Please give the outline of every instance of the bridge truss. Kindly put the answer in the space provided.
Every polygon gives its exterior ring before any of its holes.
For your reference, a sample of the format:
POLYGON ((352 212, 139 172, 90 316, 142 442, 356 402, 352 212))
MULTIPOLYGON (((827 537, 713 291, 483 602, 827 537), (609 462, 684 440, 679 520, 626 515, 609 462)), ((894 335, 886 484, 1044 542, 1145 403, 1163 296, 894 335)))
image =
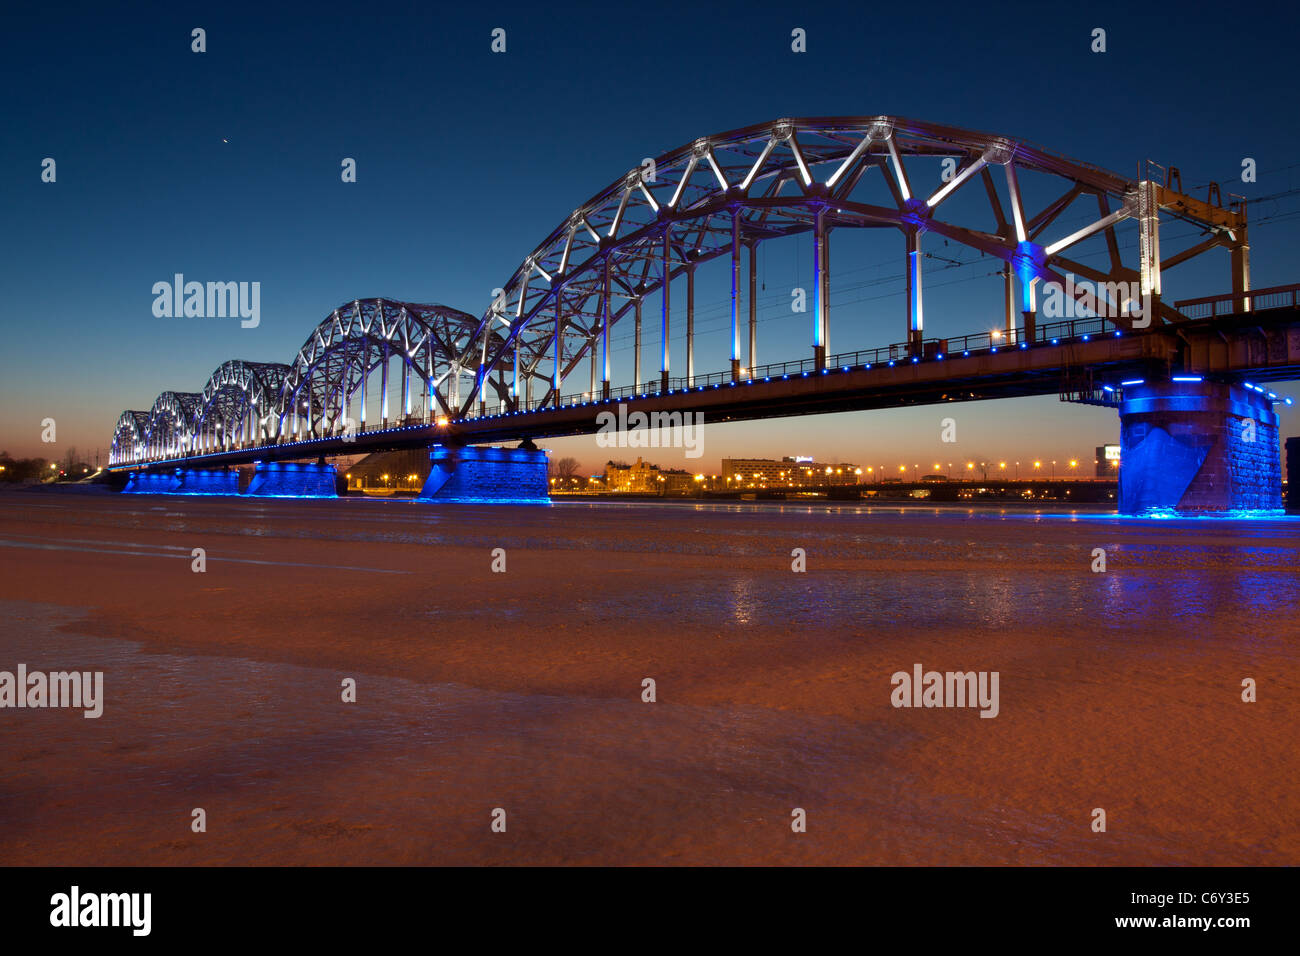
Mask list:
POLYGON ((1047 284, 1066 291, 1083 313, 1107 317, 1117 329, 1183 322, 1188 317, 1162 299, 1162 274, 1218 246, 1230 250, 1233 293, 1249 292, 1249 246, 1244 201, 1224 206, 1216 188, 1203 201, 1182 193, 1177 169, 1132 180, 1013 139, 894 117, 784 119, 696 140, 633 168, 572 212, 521 262, 481 317, 445 306, 366 298, 341 305, 320 323, 288 365, 235 361, 221 364, 200 393, 163 392, 150 412, 124 411, 115 430, 110 463, 117 465, 364 430, 371 378, 378 377, 380 423, 442 420, 453 422, 484 415, 488 403, 516 414, 560 405, 564 386, 588 363, 584 394, 609 397, 613 370, 610 335, 618 323, 632 318, 634 391, 671 389, 670 349, 676 309, 684 313, 685 380, 695 380, 695 272, 706 261, 725 258, 730 266, 730 379, 744 381, 757 366, 756 251, 766 240, 812 234, 810 336, 814 367, 825 368, 830 353, 830 242, 836 229, 897 229, 907 289, 905 314, 907 349, 918 355, 925 348, 924 267, 927 235, 941 238, 1003 262, 1005 342, 1037 341, 1039 298, 1047 284), (1201 241, 1161 259, 1161 217, 1196 225, 1201 241), (1021 183, 1030 175, 1056 183, 1054 199, 1032 209, 1021 183), (950 211, 955 197, 974 193, 986 204, 985 225, 950 211), (1107 264, 1099 269, 1073 257, 1080 244, 1096 237, 1106 242, 1107 264), (647 317, 657 327, 657 376, 646 375, 643 324, 647 317), (1064 229, 1061 214, 1081 204, 1096 209, 1082 228, 1064 229), (1117 228, 1137 223, 1136 260, 1126 261, 1117 228), (917 175, 920 165, 948 159, 948 176, 917 175), (398 413, 390 409, 390 366, 398 362, 398 413), (673 301, 685 279, 685 308, 673 301), (1074 287, 1070 275, 1092 283, 1074 287))

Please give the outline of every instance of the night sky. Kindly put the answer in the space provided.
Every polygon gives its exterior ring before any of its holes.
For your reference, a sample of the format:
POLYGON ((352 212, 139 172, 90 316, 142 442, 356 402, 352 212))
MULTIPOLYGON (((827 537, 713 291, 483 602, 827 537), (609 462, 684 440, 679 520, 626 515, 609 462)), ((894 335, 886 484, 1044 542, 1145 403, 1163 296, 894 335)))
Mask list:
MULTIPOLYGON (((489 0, 471 5, 314 4, 295 14, 268 4, 29 6, 4 18, 0 210, 5 342, 0 377, 0 451, 54 458, 71 446, 105 456, 120 411, 149 408, 160 390, 197 391, 226 358, 288 362, 316 323, 345 300, 375 296, 446 304, 480 315, 526 254, 576 207, 640 162, 702 136, 783 117, 890 114, 1006 135, 1131 176, 1144 158, 1180 167, 1185 189, 1201 197, 1211 179, 1250 199, 1253 286, 1300 282, 1300 139, 1293 105, 1296 14, 1260 4, 1093 4, 1089 10, 1050 4, 511 4, 489 0), (236 319, 155 318, 151 286, 179 272, 191 279, 261 282, 261 325, 245 330, 236 319), (58 446, 40 442, 41 419, 58 421, 58 446), (340 182, 342 158, 357 159, 357 183, 340 182), (207 53, 190 52, 194 27, 207 30, 207 53), (1107 30, 1107 53, 1089 50, 1094 27, 1107 30), (507 30, 507 53, 491 53, 491 31, 507 30), (808 53, 789 49, 795 27, 807 30, 808 53), (1256 160, 1258 182, 1240 182, 1245 157, 1256 160), (45 157, 57 162, 57 182, 40 181, 45 157)), ((707 430, 703 458, 689 466, 714 470, 720 457, 796 455, 895 466, 972 458, 1091 460, 1095 445, 1119 440, 1118 416, 1110 410, 1063 404, 1051 397, 721 426, 707 430), (939 418, 958 415, 959 445, 939 446, 939 418)), ((903 340, 903 239, 890 233, 897 254, 847 250, 832 260, 832 349, 903 340)), ((766 260, 759 362, 808 356, 807 317, 789 315, 787 290, 811 270, 806 236, 766 260)), ((941 270, 926 285, 927 332, 979 332, 998 324, 986 259, 941 270)), ((725 370, 724 327, 729 288, 719 280, 700 286, 698 372, 725 370)), ((1230 290, 1226 252, 1166 275, 1166 301, 1230 290)), ((585 437, 550 444, 593 470, 610 455, 585 437)), ((1292 408, 1282 410, 1283 435, 1300 432, 1292 408)), ((653 451, 654 460, 678 466, 681 452, 653 451)), ((961 264, 970 250, 938 250, 961 264)))

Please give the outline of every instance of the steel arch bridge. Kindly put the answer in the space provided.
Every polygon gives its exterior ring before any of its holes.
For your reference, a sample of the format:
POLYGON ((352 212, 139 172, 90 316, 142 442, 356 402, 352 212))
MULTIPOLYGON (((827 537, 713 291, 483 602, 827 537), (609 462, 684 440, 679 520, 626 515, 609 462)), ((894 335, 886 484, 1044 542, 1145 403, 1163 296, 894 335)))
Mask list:
POLYGON ((201 393, 163 392, 149 413, 124 411, 116 428, 109 464, 125 466, 239 449, 262 448, 436 422, 449 430, 491 415, 523 416, 574 402, 563 391, 588 361, 583 402, 613 395, 610 331, 631 316, 634 344, 631 380, 619 393, 643 396, 696 388, 695 269, 709 260, 729 260, 730 324, 728 370, 707 376, 707 384, 753 382, 757 376, 756 251, 765 241, 806 233, 812 236, 811 371, 825 371, 839 365, 831 349, 829 238, 846 228, 897 230, 906 285, 905 341, 889 352, 919 360, 952 350, 926 340, 923 286, 926 237, 932 235, 1002 262, 1004 344, 1036 347, 1049 339, 1038 316, 1040 295, 1048 283, 1066 290, 1081 314, 1098 317, 1096 327, 1120 332, 1186 323, 1190 317, 1162 297, 1163 273, 1219 246, 1229 250, 1233 294, 1249 292, 1249 244, 1244 200, 1224 205, 1215 186, 1203 201, 1184 194, 1176 168, 1132 180, 1012 138, 887 116, 784 119, 695 140, 632 169, 569 214, 521 262, 480 317, 445 306, 376 298, 355 300, 331 311, 287 365, 233 361, 219 366, 201 393), (1161 258, 1161 220, 1191 223, 1199 240, 1161 258), (643 327, 647 307, 657 327, 657 376, 644 374, 643 327), (1105 267, 1089 266, 1074 256, 1086 241, 1105 241, 1105 267), (685 340, 685 375, 672 376, 670 343, 674 334, 685 340), (1136 256, 1125 261, 1119 228, 1137 228, 1136 256), (1052 198, 1034 207, 1022 185, 1031 176, 1052 198), (398 362, 400 414, 390 415, 390 369, 398 362), (685 278, 685 328, 674 330, 674 304, 685 278), (365 422, 375 372, 380 402, 378 423, 365 422), (1087 225, 1066 229, 1062 214, 1083 206, 1087 225), (920 171, 947 159, 948 176, 920 171))

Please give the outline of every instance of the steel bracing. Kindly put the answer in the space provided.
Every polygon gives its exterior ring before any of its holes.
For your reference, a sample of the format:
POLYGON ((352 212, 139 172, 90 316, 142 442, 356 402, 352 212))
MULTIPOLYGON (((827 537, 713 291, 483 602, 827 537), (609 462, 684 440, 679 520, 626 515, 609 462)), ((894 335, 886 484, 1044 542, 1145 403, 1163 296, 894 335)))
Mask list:
POLYGON ((632 317, 634 354, 628 390, 641 395, 695 382, 695 270, 704 262, 723 257, 730 265, 730 355, 710 358, 735 383, 753 378, 757 364, 756 249, 765 241, 803 233, 813 237, 807 324, 815 370, 831 360, 830 238, 845 227, 898 230, 900 267, 906 281, 905 346, 909 355, 925 354, 924 268, 927 238, 933 236, 1003 262, 1005 345, 1040 340, 1039 299, 1048 284, 1067 290, 1082 314, 1105 317, 1116 330, 1184 322, 1188 317, 1162 298, 1163 273, 1219 246, 1230 250, 1232 291, 1249 292, 1249 248, 1244 201, 1223 206, 1216 188, 1203 201, 1183 194, 1175 168, 1132 179, 1045 151, 1020 140, 889 116, 784 119, 696 140, 631 169, 567 216, 516 268, 480 317, 446 307, 375 298, 355 300, 330 312, 287 365, 238 361, 222 363, 200 393, 163 392, 149 412, 126 411, 117 422, 110 462, 121 465, 361 432, 394 422, 460 422, 504 411, 514 415, 562 406, 566 385, 591 399, 612 393, 611 329, 632 317), (1191 223, 1202 233, 1199 242, 1161 259, 1159 226, 1170 219, 1191 223), (1051 199, 1035 207, 1026 199, 1025 177, 1056 184, 1051 199), (1105 267, 1087 265, 1074 254, 1089 239, 1105 241, 1105 267), (981 225, 949 210, 973 192, 985 211, 981 225), (1126 221, 1138 234, 1136 257, 1127 262, 1117 228, 1126 221), (685 370, 670 369, 672 337, 685 338, 685 370), (379 389, 379 423, 365 421, 371 390, 379 389), (948 159, 949 175, 917 174, 922 165, 948 159), (1063 213, 1077 216, 1081 205, 1091 211, 1082 227, 1065 227, 1063 213), (1076 288, 1068 276, 1090 280, 1076 288))

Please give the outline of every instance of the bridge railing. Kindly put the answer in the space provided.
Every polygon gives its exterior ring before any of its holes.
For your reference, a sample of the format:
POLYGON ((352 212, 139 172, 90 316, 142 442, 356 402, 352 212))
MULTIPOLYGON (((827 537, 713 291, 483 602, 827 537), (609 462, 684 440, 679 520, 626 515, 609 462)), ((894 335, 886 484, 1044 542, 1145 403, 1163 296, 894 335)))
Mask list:
POLYGON ((1300 303, 1300 284, 1270 287, 1243 292, 1176 301, 1175 308, 1191 319, 1205 318, 1251 311, 1261 311, 1284 308, 1296 308, 1300 303))

